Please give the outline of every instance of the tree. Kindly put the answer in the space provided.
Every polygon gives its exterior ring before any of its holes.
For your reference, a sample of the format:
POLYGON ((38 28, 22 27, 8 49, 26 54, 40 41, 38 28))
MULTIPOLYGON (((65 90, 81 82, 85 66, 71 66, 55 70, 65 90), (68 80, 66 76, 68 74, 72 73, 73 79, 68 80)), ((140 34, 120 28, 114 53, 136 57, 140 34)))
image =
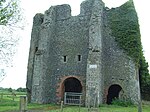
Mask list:
POLYGON ((150 93, 149 95, 150 87, 150 76, 148 68, 149 66, 147 62, 146 61, 144 56, 142 56, 139 62, 140 66, 139 71, 139 75, 141 90, 142 98, 145 100, 150 100, 150 93))
POLYGON ((142 56, 142 59, 141 57, 139 64, 140 64, 139 73, 140 77, 141 81, 140 79, 140 84, 143 86, 148 84, 149 82, 150 76, 148 68, 149 66, 147 62, 146 61, 144 56, 142 56))
POLYGON ((9 69, 12 65, 12 63, 13 57, 16 51, 16 46, 19 38, 17 34, 16 36, 14 32, 15 32, 17 28, 22 28, 24 27, 19 24, 24 25, 20 23, 23 19, 21 7, 20 9, 19 5, 19 0, 0 0, 0 35, 0 64, 0 83, 3 80, 6 75, 7 69, 9 69))
POLYGON ((19 19, 20 21, 20 17, 19 13, 20 15, 19 11, 18 4, 17 0, 1 0, 0 3, 0 25, 10 25, 15 24, 19 19))
POLYGON ((14 90, 12 88, 8 88, 8 91, 11 92, 14 90))
POLYGON ((26 92, 26 88, 19 87, 16 91, 19 92, 26 92))

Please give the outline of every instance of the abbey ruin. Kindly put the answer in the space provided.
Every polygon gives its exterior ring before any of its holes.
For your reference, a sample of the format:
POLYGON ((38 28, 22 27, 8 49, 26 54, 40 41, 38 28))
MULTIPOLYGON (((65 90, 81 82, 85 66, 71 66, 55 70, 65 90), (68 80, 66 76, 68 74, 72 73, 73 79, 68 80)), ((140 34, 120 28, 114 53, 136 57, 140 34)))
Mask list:
MULTIPOLYGON (((28 98, 31 102, 38 103, 60 103, 64 98, 65 93, 69 92, 74 93, 82 93, 82 102, 85 104, 94 102, 95 98, 97 102, 99 104, 105 103, 110 104, 114 98, 129 100, 136 104, 137 104, 140 99, 139 78, 138 68, 134 60, 119 44, 112 32, 113 28, 111 27, 110 20, 110 13, 114 10, 120 10, 119 8, 123 6, 118 7, 118 8, 108 9, 101 0, 86 0, 81 4, 80 13, 78 16, 71 16, 71 9, 69 5, 65 4, 56 6, 52 6, 43 14, 36 14, 34 18, 33 25, 28 65, 27 82, 28 98)), ((132 17, 128 16, 130 18, 125 18, 129 21, 132 20, 131 23, 134 23, 132 17)), ((118 22, 123 20, 113 20, 112 23, 118 22)), ((136 32, 132 31, 127 36, 136 32)), ((128 9, 134 9, 134 5, 128 9)), ((125 30, 120 28, 115 28, 119 30, 125 30)), ((127 3, 123 4, 126 5, 127 3)))

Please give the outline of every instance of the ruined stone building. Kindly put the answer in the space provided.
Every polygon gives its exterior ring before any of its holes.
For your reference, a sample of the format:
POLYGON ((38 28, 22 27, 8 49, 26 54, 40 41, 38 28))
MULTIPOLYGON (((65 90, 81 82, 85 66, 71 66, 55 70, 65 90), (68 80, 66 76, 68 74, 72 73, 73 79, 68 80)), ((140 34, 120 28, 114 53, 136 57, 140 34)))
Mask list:
MULTIPOLYGON (((112 33, 112 28, 109 23, 110 12, 113 10, 118 10, 120 7, 112 9, 108 9, 101 0, 85 0, 81 5, 80 14, 76 16, 71 16, 71 10, 70 6, 66 4, 62 5, 54 6, 50 7, 44 14, 36 14, 34 18, 33 25, 28 65, 27 82, 28 99, 32 102, 37 103, 60 103, 60 101, 64 100, 64 96, 65 92, 82 93, 82 102, 85 104, 92 101, 96 96, 97 104, 107 103, 111 103, 114 98, 129 100, 136 104, 140 100, 139 77, 138 72, 138 68, 133 58, 128 55, 124 49, 118 43, 112 33)), ((129 20, 132 20, 129 15, 129 20)), ((119 30, 125 30, 120 28, 119 28, 119 30)), ((111 22, 116 22, 115 20, 111 22)))

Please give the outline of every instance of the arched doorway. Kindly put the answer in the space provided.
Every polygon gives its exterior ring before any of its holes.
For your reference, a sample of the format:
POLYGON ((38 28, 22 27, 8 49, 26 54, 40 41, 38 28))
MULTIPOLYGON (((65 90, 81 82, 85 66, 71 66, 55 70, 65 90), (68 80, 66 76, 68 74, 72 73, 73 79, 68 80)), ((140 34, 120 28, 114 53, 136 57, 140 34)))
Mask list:
POLYGON ((78 79, 73 77, 71 77, 67 78, 64 82, 64 92, 70 92, 81 93, 82 91, 82 87, 81 83, 78 79))
POLYGON ((64 104, 75 105, 81 104, 82 89, 82 87, 81 83, 77 78, 73 77, 68 77, 70 78, 65 79, 63 84, 64 86, 64 104))
POLYGON ((123 88, 119 85, 115 84, 113 85, 111 85, 108 90, 107 100, 107 104, 111 104, 113 100, 114 99, 119 97, 119 94, 122 89, 123 88))

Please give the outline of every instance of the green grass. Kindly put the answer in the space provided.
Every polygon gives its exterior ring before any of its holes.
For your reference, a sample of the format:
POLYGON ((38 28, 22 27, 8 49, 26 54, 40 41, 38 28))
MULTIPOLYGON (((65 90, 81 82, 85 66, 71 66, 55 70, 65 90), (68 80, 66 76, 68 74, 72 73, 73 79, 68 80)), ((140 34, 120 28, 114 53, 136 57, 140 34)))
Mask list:
MULTIPOLYGON (((101 105, 99 109, 100 111, 101 112, 136 112, 138 111, 136 106, 125 107, 113 105, 102 105, 102 107, 101 105)), ((45 112, 60 112, 60 106, 56 105, 48 104, 43 105, 39 104, 29 104, 28 106, 28 110, 41 110, 45 112)), ((5 106, 0 106, 0 112, 11 110, 12 111, 17 110, 19 109, 19 105, 14 105, 8 106, 10 105, 3 105, 5 106)), ((63 108, 63 112, 78 112, 79 108, 80 107, 74 106, 68 106, 63 108)), ((143 105, 143 112, 150 112, 150 105, 143 105)), ((81 107, 80 110, 80 112, 87 112, 87 108, 83 107, 81 107)))
POLYGON ((3 112, 1 111, 14 110, 18 110, 19 108, 19 104, 20 96, 23 96, 27 94, 23 92, 21 92, 17 93, 19 92, 15 92, 16 96, 12 95, 12 93, 7 91, 0 91, 0 111, 3 112))
MULTIPOLYGON (((14 99, 14 101, 12 95, 7 93, 8 94, 3 95, 2 99, 0 95, 0 112, 5 112, 10 111, 19 110, 19 104, 20 96, 25 95, 24 93, 20 93, 15 96, 14 99)), ((99 109, 100 111, 101 112, 136 112, 138 111, 136 106, 122 107, 123 106, 109 105, 101 105, 99 109)), ((28 104, 28 110, 39 110, 46 112, 60 112, 60 105, 48 104, 28 104)), ((64 106, 63 111, 64 112, 78 112, 79 108, 78 106, 64 106)), ((143 112, 150 112, 150 102, 143 102, 143 112)), ((80 110, 80 112, 87 112, 87 108, 83 107, 81 107, 80 110)), ((0 94, 1 96, 1 92, 0 94)))
MULTIPOLYGON (((136 106, 125 107, 112 105, 102 105, 101 107, 100 105, 99 111, 102 112, 138 112, 138 110, 136 106)), ((63 112, 79 112, 78 110, 80 109, 78 107, 74 107, 72 106, 70 107, 65 107, 63 110, 63 112)), ((150 107, 146 106, 146 109, 144 105, 143 112, 150 112, 149 108, 150 110, 150 107)), ((86 112, 87 112, 87 108, 81 107, 80 112, 86 112)), ((60 109, 56 109, 58 110, 51 110, 45 112, 60 112, 60 109)))
POLYGON ((137 112, 138 111, 136 106, 125 107, 113 105, 106 105, 101 107, 100 106, 100 110, 103 112, 137 112))
POLYGON ((59 105, 49 104, 35 104, 32 103, 28 104, 28 109, 31 110, 45 110, 43 111, 54 110, 59 109, 61 107, 59 105))

